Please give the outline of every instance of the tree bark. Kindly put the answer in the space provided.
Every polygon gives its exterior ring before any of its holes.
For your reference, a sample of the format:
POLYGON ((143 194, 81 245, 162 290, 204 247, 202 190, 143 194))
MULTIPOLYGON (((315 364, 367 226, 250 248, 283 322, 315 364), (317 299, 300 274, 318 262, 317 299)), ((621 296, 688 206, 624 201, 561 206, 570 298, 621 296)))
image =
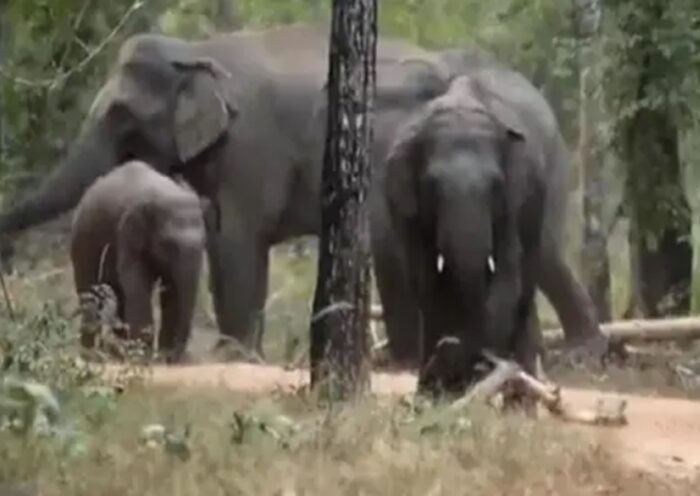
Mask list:
POLYGON ((212 21, 217 31, 222 32, 228 32, 240 29, 242 28, 242 23, 236 11, 234 0, 213 0, 212 8, 213 12, 212 21))
POLYGON ((611 320, 609 261, 607 247, 607 230, 604 224, 604 203, 606 198, 603 175, 604 159, 597 129, 602 119, 602 99, 593 95, 598 85, 595 75, 595 63, 600 54, 598 39, 602 6, 600 0, 573 0, 575 16, 575 27, 578 40, 578 54, 580 97, 579 148, 581 183, 583 187, 583 244, 581 252, 581 269, 583 281, 596 307, 599 322, 611 320))
POLYGON ((311 327, 311 384, 326 396, 335 399, 353 398, 370 387, 367 332, 371 307, 370 290, 371 277, 368 221, 365 203, 370 183, 370 153, 373 136, 370 112, 375 91, 376 29, 377 0, 333 0, 329 53, 327 128, 321 190, 321 227, 317 279, 311 327))

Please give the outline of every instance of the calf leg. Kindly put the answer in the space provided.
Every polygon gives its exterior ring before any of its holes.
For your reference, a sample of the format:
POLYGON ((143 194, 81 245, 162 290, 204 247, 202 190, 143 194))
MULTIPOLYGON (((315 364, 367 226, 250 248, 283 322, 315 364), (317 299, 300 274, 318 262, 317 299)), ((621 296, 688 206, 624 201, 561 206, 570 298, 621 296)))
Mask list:
POLYGON ((151 304, 151 299, 155 278, 144 261, 133 257, 121 255, 119 260, 118 269, 119 280, 124 294, 124 319, 128 327, 128 338, 143 340, 148 349, 152 343, 145 330, 153 327, 153 318, 151 304))
POLYGON ((160 295, 161 313, 161 324, 158 341, 159 352, 163 354, 168 362, 178 362, 182 360, 190 337, 199 279, 201 268, 202 256, 200 252, 193 252, 181 258, 178 264, 164 279, 164 288, 160 295))

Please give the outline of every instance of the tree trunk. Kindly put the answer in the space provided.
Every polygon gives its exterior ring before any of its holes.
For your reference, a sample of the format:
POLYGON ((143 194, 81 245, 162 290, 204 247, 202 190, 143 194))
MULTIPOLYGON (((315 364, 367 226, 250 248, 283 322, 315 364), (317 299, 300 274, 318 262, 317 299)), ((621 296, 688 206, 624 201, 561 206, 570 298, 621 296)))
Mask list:
POLYGON ((600 54, 599 32, 602 6, 600 0, 574 0, 575 28, 577 33, 580 95, 579 150, 581 182, 583 189, 583 246, 581 252, 581 270, 583 281, 596 307, 598 320, 607 321, 611 319, 609 260, 607 248, 607 230, 604 221, 604 203, 606 198, 603 173, 604 161, 598 130, 602 115, 602 99, 593 95, 598 86, 595 75, 595 63, 600 54))
POLYGON ((236 12, 234 0, 214 0, 212 7, 212 21, 217 31, 222 32, 228 32, 240 29, 243 27, 239 17, 236 12))
MULTIPOLYGON (((0 2, 0 67, 3 67, 7 56, 7 44, 10 39, 10 25, 9 21, 6 17, 6 7, 3 2, 0 2)), ((6 149, 6 129, 4 113, 0 112, 0 163, 4 164, 6 149)), ((0 92, 0 109, 5 107, 3 100, 5 92, 0 92)))
POLYGON ((622 145, 627 165, 626 201, 630 211, 630 245, 634 253, 632 269, 633 281, 637 286, 632 292, 638 296, 627 314, 655 317, 688 313, 692 256, 690 210, 682 185, 682 169, 679 154, 679 131, 670 102, 664 101, 651 108, 647 100, 649 96, 658 94, 660 84, 668 91, 668 61, 662 49, 653 37, 655 28, 664 19, 665 9, 670 8, 665 0, 658 0, 642 8, 646 11, 621 26, 623 33, 640 40, 627 49, 626 57, 637 66, 635 103, 639 107, 633 115, 622 123, 622 145))
POLYGON ((370 185, 370 153, 373 136, 370 111, 375 91, 376 27, 376 0, 334 0, 332 6, 332 21, 329 53, 327 129, 321 187, 322 202, 322 223, 319 244, 318 274, 314 299, 310 350, 312 387, 320 388, 325 397, 344 399, 354 397, 368 389, 370 384, 367 333, 370 311, 370 286, 371 278, 368 222, 365 201, 370 185))

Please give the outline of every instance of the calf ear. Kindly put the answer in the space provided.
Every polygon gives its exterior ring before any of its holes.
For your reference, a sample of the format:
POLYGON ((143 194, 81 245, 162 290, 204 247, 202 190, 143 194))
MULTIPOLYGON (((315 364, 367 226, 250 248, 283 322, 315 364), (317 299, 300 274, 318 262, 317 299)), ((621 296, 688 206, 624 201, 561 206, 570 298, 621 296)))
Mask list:
POLYGON ((173 65, 182 72, 183 77, 177 90, 174 112, 174 134, 176 147, 180 160, 185 162, 195 157, 216 142, 228 128, 231 120, 237 115, 238 109, 230 87, 230 75, 215 60, 207 58, 173 61, 173 65))
POLYGON ((117 237, 119 242, 120 248, 128 248, 139 250, 144 250, 148 248, 149 242, 153 234, 153 230, 156 225, 156 206, 152 203, 147 201, 143 201, 129 207, 120 218, 117 228, 117 237))

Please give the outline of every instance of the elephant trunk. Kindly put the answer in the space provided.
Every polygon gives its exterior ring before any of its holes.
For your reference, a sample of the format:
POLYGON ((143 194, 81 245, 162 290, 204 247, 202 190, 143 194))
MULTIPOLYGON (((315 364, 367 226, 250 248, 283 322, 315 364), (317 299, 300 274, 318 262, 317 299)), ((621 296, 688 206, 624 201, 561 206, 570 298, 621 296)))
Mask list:
POLYGON ((480 349, 489 338, 485 335, 487 315, 486 309, 488 278, 488 260, 491 253, 491 236, 492 232, 490 218, 482 206, 464 204, 472 202, 468 199, 463 199, 455 211, 445 212, 440 217, 446 220, 440 225, 438 233, 438 249, 441 259, 436 261, 438 272, 447 271, 441 278, 449 282, 456 305, 461 308, 459 330, 466 345, 473 351, 480 349))
POLYGON ((71 145, 67 156, 63 161, 43 182, 38 191, 31 193, 8 211, 0 216, 0 234, 11 234, 50 220, 76 206, 85 190, 98 178, 116 165, 116 158, 113 146, 104 136, 104 131, 97 126, 86 130, 81 139, 71 145))

